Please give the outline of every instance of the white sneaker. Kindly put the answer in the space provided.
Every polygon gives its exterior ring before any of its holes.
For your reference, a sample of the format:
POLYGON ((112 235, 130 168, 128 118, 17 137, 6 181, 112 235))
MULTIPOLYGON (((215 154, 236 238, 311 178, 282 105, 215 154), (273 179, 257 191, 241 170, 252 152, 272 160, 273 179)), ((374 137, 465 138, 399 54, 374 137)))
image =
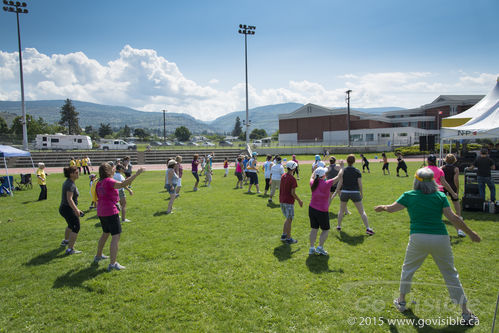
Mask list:
POLYGON ((109 264, 108 269, 108 271, 110 271, 114 269, 118 270, 122 270, 127 268, 126 267, 121 265, 117 262, 113 264, 109 264))
POLYGON ((458 229, 457 233, 459 237, 466 237, 466 234, 460 229, 458 229))
POLYGON ((309 255, 313 255, 317 252, 316 251, 314 247, 310 247, 309 251, 309 255))
POLYGON ((128 219, 124 219, 124 220, 121 221, 123 222, 132 222, 132 221, 128 219))
POLYGON ((66 249, 65 253, 66 255, 79 254, 83 252, 81 251, 77 250, 68 248, 69 249, 66 249))
POLYGON ((102 260, 110 258, 108 257, 110 256, 102 255, 100 257, 96 256, 94 256, 94 263, 97 263, 102 260))
POLYGON ((328 252, 324 250, 321 246, 318 246, 315 250, 316 253, 320 255, 328 256, 328 252))

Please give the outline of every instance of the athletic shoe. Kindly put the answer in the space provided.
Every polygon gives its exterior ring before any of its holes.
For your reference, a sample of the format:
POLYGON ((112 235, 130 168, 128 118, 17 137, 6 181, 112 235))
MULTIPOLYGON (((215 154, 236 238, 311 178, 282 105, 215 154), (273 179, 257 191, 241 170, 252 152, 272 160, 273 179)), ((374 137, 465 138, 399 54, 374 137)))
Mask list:
POLYGON ((285 240, 286 242, 287 235, 286 234, 282 234, 280 240, 284 242, 285 240))
POLYGON ((256 194, 261 194, 261 192, 259 191, 257 191, 256 194))
POLYGON ((78 250, 72 249, 68 249, 70 248, 66 249, 65 253, 66 255, 79 254, 83 252, 78 250))
POLYGON ((403 312, 407 310, 406 306, 406 302, 399 302, 398 298, 393 301, 394 306, 396 307, 399 312, 403 312))
POLYGON ((194 192, 198 190, 197 187, 194 187, 193 190, 194 192))
POLYGON ((341 231, 341 226, 337 226, 336 229, 337 231, 341 231))
POLYGON ((268 203, 272 203, 272 199, 268 199, 268 203))
POLYGON ((366 230, 366 234, 369 235, 374 235, 375 233, 372 229, 368 228, 366 230))
POLYGON ((128 219, 124 219, 124 220, 121 221, 123 222, 132 222, 132 221, 128 219))
POLYGON ((67 240, 63 240, 60 245, 63 246, 67 246, 69 243, 69 241, 67 240))
POLYGON ((167 211, 166 214, 173 214, 173 211, 167 211))
POLYGON ((180 197, 180 194, 176 194, 175 198, 176 196, 176 198, 180 197))
POLYGON ((286 238, 285 242, 289 244, 296 244, 298 241, 296 239, 290 238, 286 238))
POLYGON ((95 256, 94 257, 93 263, 94 261, 94 263, 98 263, 99 261, 104 260, 109 258, 109 256, 103 255, 99 256, 101 257, 95 256))
POLYGON ((460 229, 458 229, 457 233, 459 237, 466 237, 466 234, 460 229))
POLYGON ((477 316, 472 313, 463 313, 462 316, 462 323, 467 326, 473 326, 479 324, 479 320, 477 316))
POLYGON ((313 255, 316 254, 316 251, 314 247, 310 247, 309 251, 309 255, 313 255))
POLYGON ((109 264, 108 269, 108 271, 110 271, 114 269, 118 270, 122 270, 126 268, 126 267, 121 265, 117 262, 113 263, 115 264, 109 264))
MULTIPOLYGON (((320 255, 328 256, 328 252, 323 249, 323 247, 319 246, 315 249, 315 252, 320 255)), ((310 254, 310 251, 309 252, 310 254)))

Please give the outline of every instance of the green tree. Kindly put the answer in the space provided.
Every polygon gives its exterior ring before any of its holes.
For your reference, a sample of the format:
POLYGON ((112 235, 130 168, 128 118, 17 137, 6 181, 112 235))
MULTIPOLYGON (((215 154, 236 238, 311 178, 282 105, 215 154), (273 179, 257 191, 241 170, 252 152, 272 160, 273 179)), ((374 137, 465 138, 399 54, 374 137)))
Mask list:
MULTIPOLYGON (((26 116, 26 124, 28 135, 28 139, 31 140, 35 138, 37 134, 49 134, 53 133, 53 127, 47 123, 40 117, 36 121, 32 116, 28 114, 26 116)), ((22 116, 18 116, 14 118, 10 132, 18 136, 22 136, 23 131, 22 120, 22 116)))
POLYGON ((242 128, 240 118, 238 117, 236 117, 234 129, 232 130, 231 135, 235 137, 239 137, 240 136, 242 132, 242 128))
POLYGON ((4 118, 0 117, 0 134, 7 134, 9 130, 8 126, 4 118))
POLYGON ((126 125, 125 125, 123 129, 123 133, 124 137, 130 137, 132 132, 131 128, 126 125))
POLYGON ((273 134, 272 135, 272 140, 278 140, 279 138, 279 130, 278 130, 273 134))
POLYGON ((149 135, 149 134, 145 129, 139 128, 135 129, 134 130, 134 136, 138 137, 144 140, 145 139, 150 136, 149 135))
POLYGON ((67 128, 67 133, 73 135, 80 134, 81 130, 79 123, 78 113, 72 103, 71 99, 66 99, 66 103, 62 106, 60 111, 61 117, 59 124, 67 128))
POLYGON ((103 138, 107 136, 107 135, 111 135, 113 132, 111 128, 110 123, 105 124, 101 123, 100 124, 100 128, 99 126, 98 132, 99 136, 103 138))
POLYGON ((260 139, 268 136, 265 130, 263 129, 254 129, 250 134, 250 139, 260 139))
POLYGON ((191 134, 188 128, 184 126, 182 126, 175 129, 175 137, 180 141, 186 141, 190 139, 191 134))

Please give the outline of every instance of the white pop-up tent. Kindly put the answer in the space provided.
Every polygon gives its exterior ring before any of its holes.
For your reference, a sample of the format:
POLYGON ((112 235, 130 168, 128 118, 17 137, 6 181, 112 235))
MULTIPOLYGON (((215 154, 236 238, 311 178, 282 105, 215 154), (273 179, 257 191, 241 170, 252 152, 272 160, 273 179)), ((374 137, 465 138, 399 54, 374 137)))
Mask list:
POLYGON ((440 157, 442 160, 443 154, 443 145, 444 141, 470 139, 499 138, 499 76, 496 83, 492 91, 476 104, 466 111, 456 115, 442 119, 442 127, 440 130, 440 157))
MULTIPOLYGON (((8 169, 7 165, 6 158, 13 157, 29 156, 31 160, 34 169, 34 165, 30 152, 25 151, 9 146, 4 145, 0 145, 0 157, 2 157, 4 162, 4 164, 6 171, 9 188, 9 190, 10 190, 13 184, 10 183, 10 177, 9 179, 8 169)), ((13 196, 13 191, 10 191, 10 195, 13 196)))
POLYGON ((495 138, 499 137, 499 77, 494 88, 494 89, 475 105, 466 111, 456 115, 449 117, 443 119, 440 134, 440 140, 465 139, 495 138))

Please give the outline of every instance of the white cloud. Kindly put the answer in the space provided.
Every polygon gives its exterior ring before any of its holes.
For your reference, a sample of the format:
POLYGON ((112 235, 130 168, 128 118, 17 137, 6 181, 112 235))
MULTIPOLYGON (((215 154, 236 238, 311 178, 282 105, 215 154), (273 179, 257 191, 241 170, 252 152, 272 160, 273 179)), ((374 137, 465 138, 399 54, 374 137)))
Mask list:
MULTIPOLYGON (((135 49, 127 44, 121 51, 118 58, 105 64, 101 64, 94 59, 90 59, 82 52, 63 54, 44 55, 32 48, 27 48, 23 54, 25 90, 27 100, 46 99, 72 99, 112 105, 121 105, 147 111, 159 111, 166 108, 170 112, 180 112, 187 113, 199 119, 208 120, 230 112, 245 109, 245 86, 243 82, 227 90, 221 90, 199 84, 185 77, 176 64, 158 55, 156 51, 148 49, 135 49)), ((475 73, 469 74, 462 71, 456 71, 453 77, 444 77, 438 73, 418 72, 357 73, 346 73, 338 77, 343 86, 330 88, 316 82, 304 81, 290 81, 286 87, 281 87, 259 90, 250 85, 249 90, 250 107, 289 102, 313 103, 330 107, 340 107, 345 105, 345 90, 352 89, 352 107, 376 107, 387 106, 416 107, 430 102, 441 94, 486 94, 493 86, 497 74, 487 73, 475 73)), ((20 100, 17 53, 0 52, 0 100, 20 100)), ((216 78, 208 82, 211 86, 220 82, 216 78)))

